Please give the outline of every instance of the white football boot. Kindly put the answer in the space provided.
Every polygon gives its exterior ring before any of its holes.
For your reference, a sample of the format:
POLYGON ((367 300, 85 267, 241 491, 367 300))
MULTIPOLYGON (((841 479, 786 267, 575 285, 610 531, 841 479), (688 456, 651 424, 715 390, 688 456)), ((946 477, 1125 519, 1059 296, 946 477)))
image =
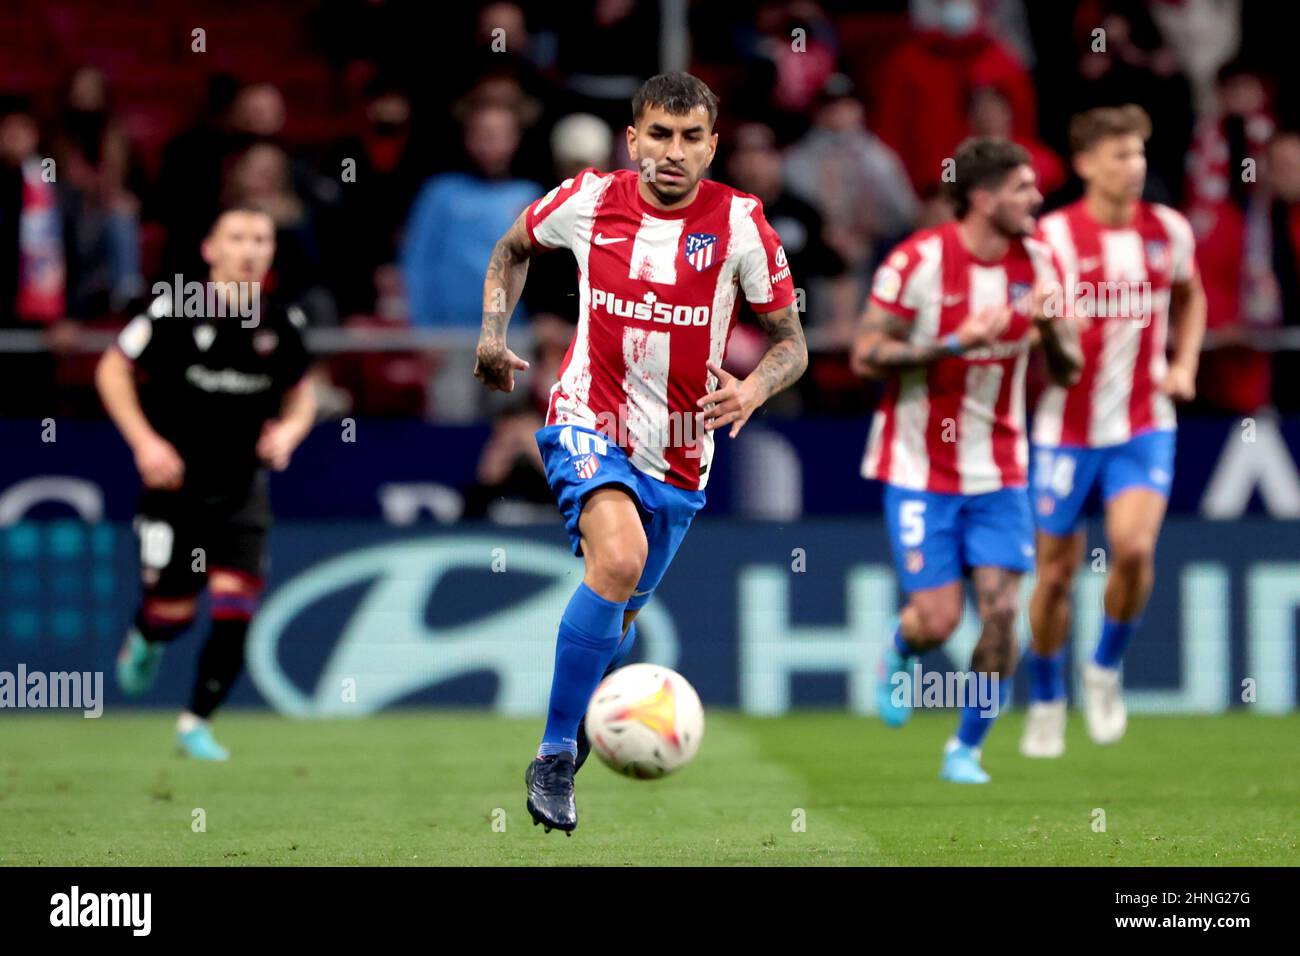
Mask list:
POLYGON ((1020 753, 1026 758, 1059 758, 1065 753, 1066 702, 1063 698, 1057 701, 1030 703, 1020 746, 1020 753))
POLYGON ((1105 745, 1115 743, 1123 737, 1126 730, 1127 716, 1122 696, 1119 669, 1104 668, 1089 661, 1084 672, 1085 709, 1088 731, 1094 742, 1105 745))

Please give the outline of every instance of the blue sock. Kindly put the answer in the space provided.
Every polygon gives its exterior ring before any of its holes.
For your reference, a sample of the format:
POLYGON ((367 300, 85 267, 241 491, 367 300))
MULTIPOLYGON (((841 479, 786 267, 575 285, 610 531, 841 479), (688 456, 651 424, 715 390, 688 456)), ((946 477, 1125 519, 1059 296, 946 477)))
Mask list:
MULTIPOLYGON (((997 717, 983 714, 979 702, 963 706, 956 736, 961 743, 973 748, 980 747, 997 717)), ((1009 702, 1012 685, 1011 679, 1001 678, 998 682, 998 712, 999 716, 1009 702)), ((978 683, 973 679, 970 685, 974 693, 978 691, 978 683)))
POLYGON ((1030 701, 1035 702, 1053 702, 1065 699, 1064 665, 1065 652, 1064 649, 1046 657, 1031 650, 1027 656, 1030 670, 1030 701))
POLYGON ((621 642, 616 650, 613 658, 606 669, 607 673, 621 667, 630 654, 636 641, 636 623, 634 619, 630 624, 626 633, 622 637, 621 642))
POLYGON ((901 631, 901 624, 895 630, 892 640, 893 646, 895 650, 904 660, 908 660, 912 657, 917 655, 918 651, 909 645, 903 637, 901 631))
POLYGON ((616 647, 621 634, 622 616, 627 602, 611 602, 597 594, 584 583, 580 584, 566 608, 559 627, 547 723, 538 754, 544 756, 566 751, 576 754, 578 725, 616 647))
POLYGON ((1105 615, 1101 637, 1093 656, 1094 662, 1099 666, 1113 669, 1118 667, 1125 651, 1141 621, 1141 616, 1127 622, 1115 621, 1105 615))

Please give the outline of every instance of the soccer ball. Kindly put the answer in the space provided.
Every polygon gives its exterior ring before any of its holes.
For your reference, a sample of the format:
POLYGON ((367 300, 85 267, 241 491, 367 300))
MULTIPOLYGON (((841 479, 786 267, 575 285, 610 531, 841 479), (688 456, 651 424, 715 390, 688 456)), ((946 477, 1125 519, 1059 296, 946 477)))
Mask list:
POLYGON ((656 779, 681 768, 695 756, 702 738, 704 718, 697 692, 683 676, 668 668, 646 662, 623 667, 606 677, 597 688, 589 705, 585 726, 592 751, 608 766, 620 773, 640 779, 656 779))

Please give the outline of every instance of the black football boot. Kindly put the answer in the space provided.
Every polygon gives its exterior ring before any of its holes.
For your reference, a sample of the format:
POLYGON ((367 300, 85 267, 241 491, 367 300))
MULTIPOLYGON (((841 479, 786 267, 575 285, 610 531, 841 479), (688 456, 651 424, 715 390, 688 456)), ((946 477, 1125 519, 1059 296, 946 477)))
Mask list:
POLYGON ((576 769, 574 756, 566 751, 555 755, 540 756, 531 761, 525 773, 525 781, 528 788, 527 808, 533 819, 534 825, 543 824, 547 833, 554 829, 559 829, 570 835, 577 825, 577 815, 574 797, 574 774, 576 769))

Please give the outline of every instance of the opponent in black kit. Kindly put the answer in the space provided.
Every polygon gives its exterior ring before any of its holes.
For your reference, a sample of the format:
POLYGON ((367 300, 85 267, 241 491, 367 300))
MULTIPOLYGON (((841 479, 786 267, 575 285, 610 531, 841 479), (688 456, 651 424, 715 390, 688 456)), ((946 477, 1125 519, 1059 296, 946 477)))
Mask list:
POLYGON ((118 660, 118 684, 129 697, 143 694, 155 682, 165 645, 186 630, 196 617, 198 594, 207 582, 213 623, 200 657, 190 703, 178 720, 178 741, 184 752, 199 759, 226 760, 230 754, 214 740, 207 720, 234 684, 242 668, 247 631, 261 591, 270 514, 265 466, 282 471, 314 422, 315 404, 307 374, 309 363, 301 332, 305 319, 298 308, 276 305, 260 293, 276 249, 272 218, 249 208, 222 212, 202 244, 202 255, 210 267, 209 282, 179 283, 129 323, 98 365, 97 386, 105 407, 132 450, 144 485, 136 525, 139 541, 144 596, 118 660))

